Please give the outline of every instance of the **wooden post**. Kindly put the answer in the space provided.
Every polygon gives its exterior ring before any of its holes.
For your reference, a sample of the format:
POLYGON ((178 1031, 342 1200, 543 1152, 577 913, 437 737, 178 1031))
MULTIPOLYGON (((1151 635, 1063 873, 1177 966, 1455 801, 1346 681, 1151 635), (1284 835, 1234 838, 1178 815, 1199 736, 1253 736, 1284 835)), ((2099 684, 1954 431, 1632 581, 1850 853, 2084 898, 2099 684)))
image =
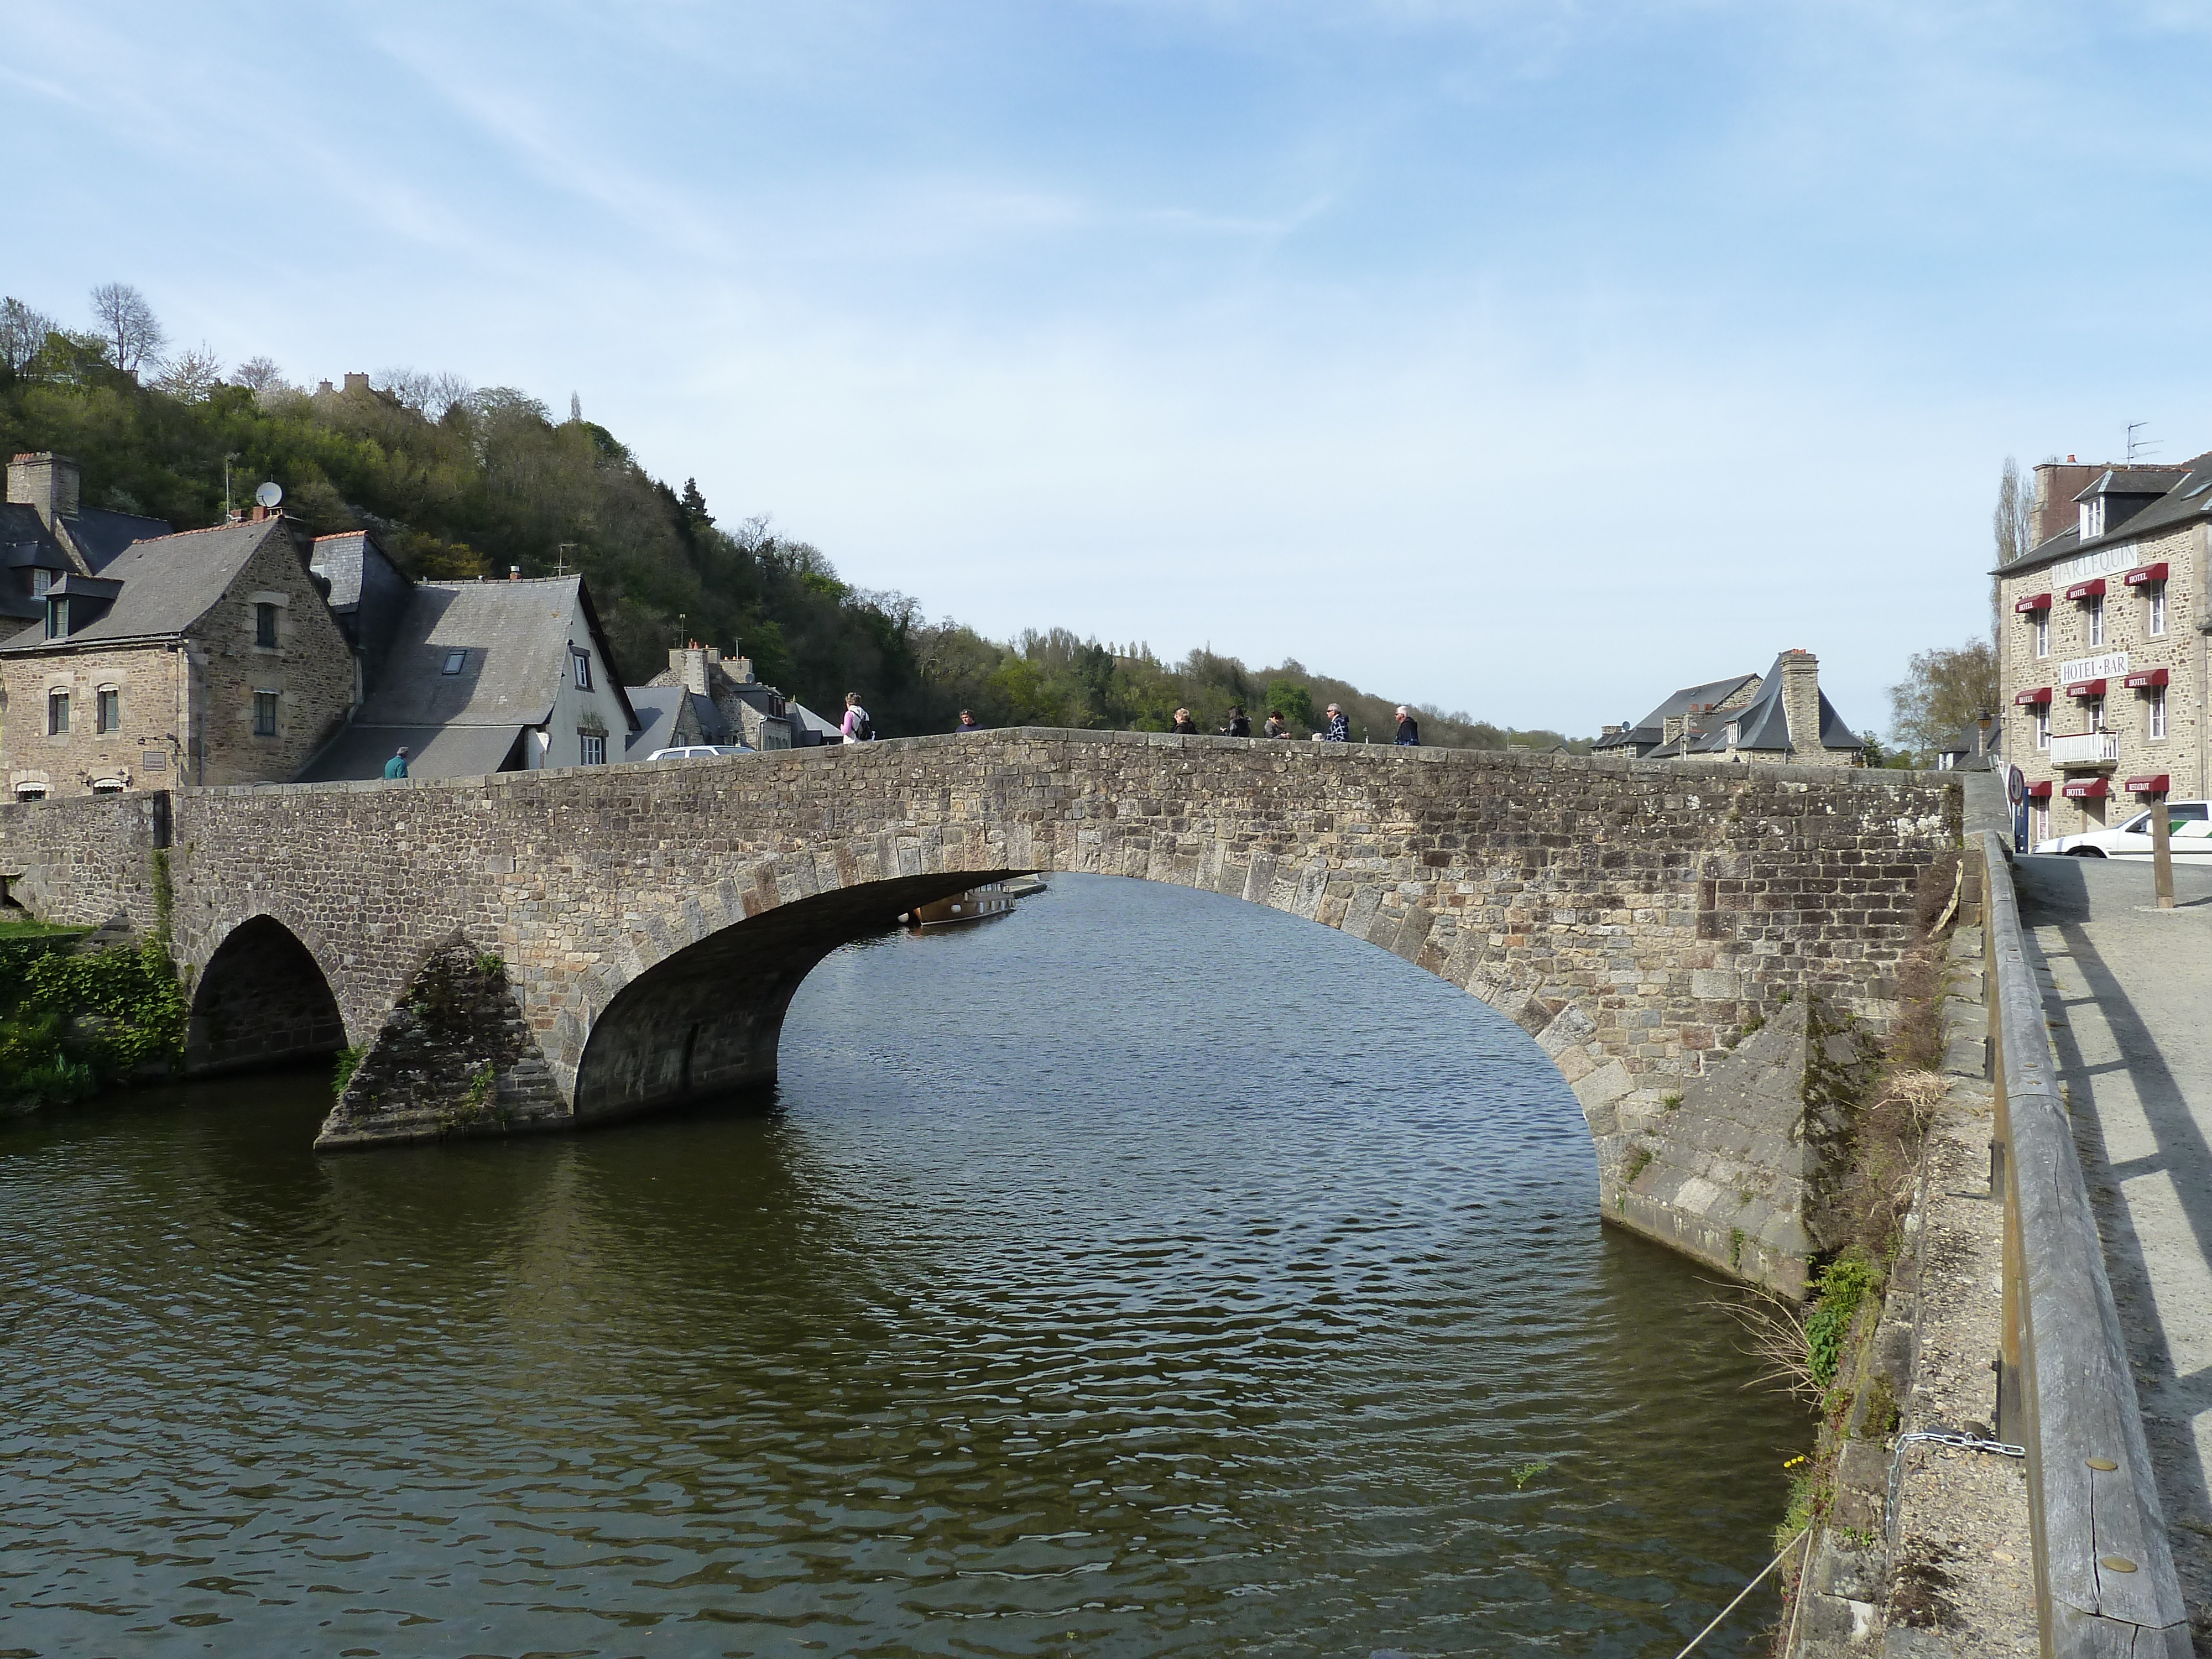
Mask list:
POLYGON ((2172 909, 2175 905, 2171 848, 2170 824, 2165 793, 2152 794, 2152 820, 2154 883, 2156 908, 2172 909))

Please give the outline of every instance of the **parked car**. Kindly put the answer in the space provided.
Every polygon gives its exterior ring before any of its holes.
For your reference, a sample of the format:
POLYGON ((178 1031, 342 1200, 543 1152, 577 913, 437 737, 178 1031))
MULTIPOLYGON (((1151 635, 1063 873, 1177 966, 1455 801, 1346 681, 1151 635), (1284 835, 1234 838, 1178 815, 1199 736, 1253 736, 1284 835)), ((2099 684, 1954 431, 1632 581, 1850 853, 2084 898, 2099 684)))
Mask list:
MULTIPOLYGON (((2139 811, 2115 828, 2050 838, 2034 844, 2033 853, 2091 858, 2148 859, 2153 854, 2152 809, 2139 811)), ((2201 799, 2166 802, 2172 857, 2212 862, 2212 805, 2201 799)))
POLYGON ((647 762, 676 759, 696 759, 726 756, 751 754, 757 752, 750 744, 714 744, 665 748, 653 751, 646 757, 647 762))

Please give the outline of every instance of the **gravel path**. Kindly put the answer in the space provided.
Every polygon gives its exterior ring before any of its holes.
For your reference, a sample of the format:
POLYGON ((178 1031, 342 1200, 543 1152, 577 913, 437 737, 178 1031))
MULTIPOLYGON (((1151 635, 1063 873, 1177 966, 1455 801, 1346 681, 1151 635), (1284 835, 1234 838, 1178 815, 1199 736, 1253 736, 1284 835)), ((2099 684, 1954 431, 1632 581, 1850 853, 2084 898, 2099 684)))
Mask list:
POLYGON ((2107 1266, 2128 1341, 2169 1531, 2199 1655, 2212 1655, 2212 868, 2177 867, 2177 908, 2153 910, 2148 863, 2024 856, 2014 866, 2033 952, 2039 954, 2051 1037, 2106 1248, 2107 1266))

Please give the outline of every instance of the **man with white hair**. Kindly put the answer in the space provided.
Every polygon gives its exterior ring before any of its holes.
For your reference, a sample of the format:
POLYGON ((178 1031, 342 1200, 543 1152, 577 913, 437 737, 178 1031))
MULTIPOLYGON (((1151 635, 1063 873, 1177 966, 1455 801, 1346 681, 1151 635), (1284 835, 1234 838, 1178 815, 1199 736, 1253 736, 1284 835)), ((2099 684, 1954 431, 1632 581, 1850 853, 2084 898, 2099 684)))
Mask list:
POLYGON ((1320 735, 1323 740, 1333 742, 1349 742, 1348 720, 1339 704, 1331 702, 1326 708, 1327 719, 1323 732, 1320 735))
POLYGON ((1409 708, 1401 704, 1395 710, 1397 723, 1396 734, 1394 740, 1396 746, 1418 746, 1419 743, 1419 728, 1409 708))

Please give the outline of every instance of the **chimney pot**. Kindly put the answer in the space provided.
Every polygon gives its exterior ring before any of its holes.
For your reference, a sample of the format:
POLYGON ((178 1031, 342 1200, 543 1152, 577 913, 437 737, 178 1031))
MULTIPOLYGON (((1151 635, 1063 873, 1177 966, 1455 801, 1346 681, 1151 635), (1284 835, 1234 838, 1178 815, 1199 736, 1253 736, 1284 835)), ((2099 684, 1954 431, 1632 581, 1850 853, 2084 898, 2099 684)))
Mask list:
POLYGON ((520 581, 521 575, 520 566, 510 566, 509 575, 510 581, 520 581))

